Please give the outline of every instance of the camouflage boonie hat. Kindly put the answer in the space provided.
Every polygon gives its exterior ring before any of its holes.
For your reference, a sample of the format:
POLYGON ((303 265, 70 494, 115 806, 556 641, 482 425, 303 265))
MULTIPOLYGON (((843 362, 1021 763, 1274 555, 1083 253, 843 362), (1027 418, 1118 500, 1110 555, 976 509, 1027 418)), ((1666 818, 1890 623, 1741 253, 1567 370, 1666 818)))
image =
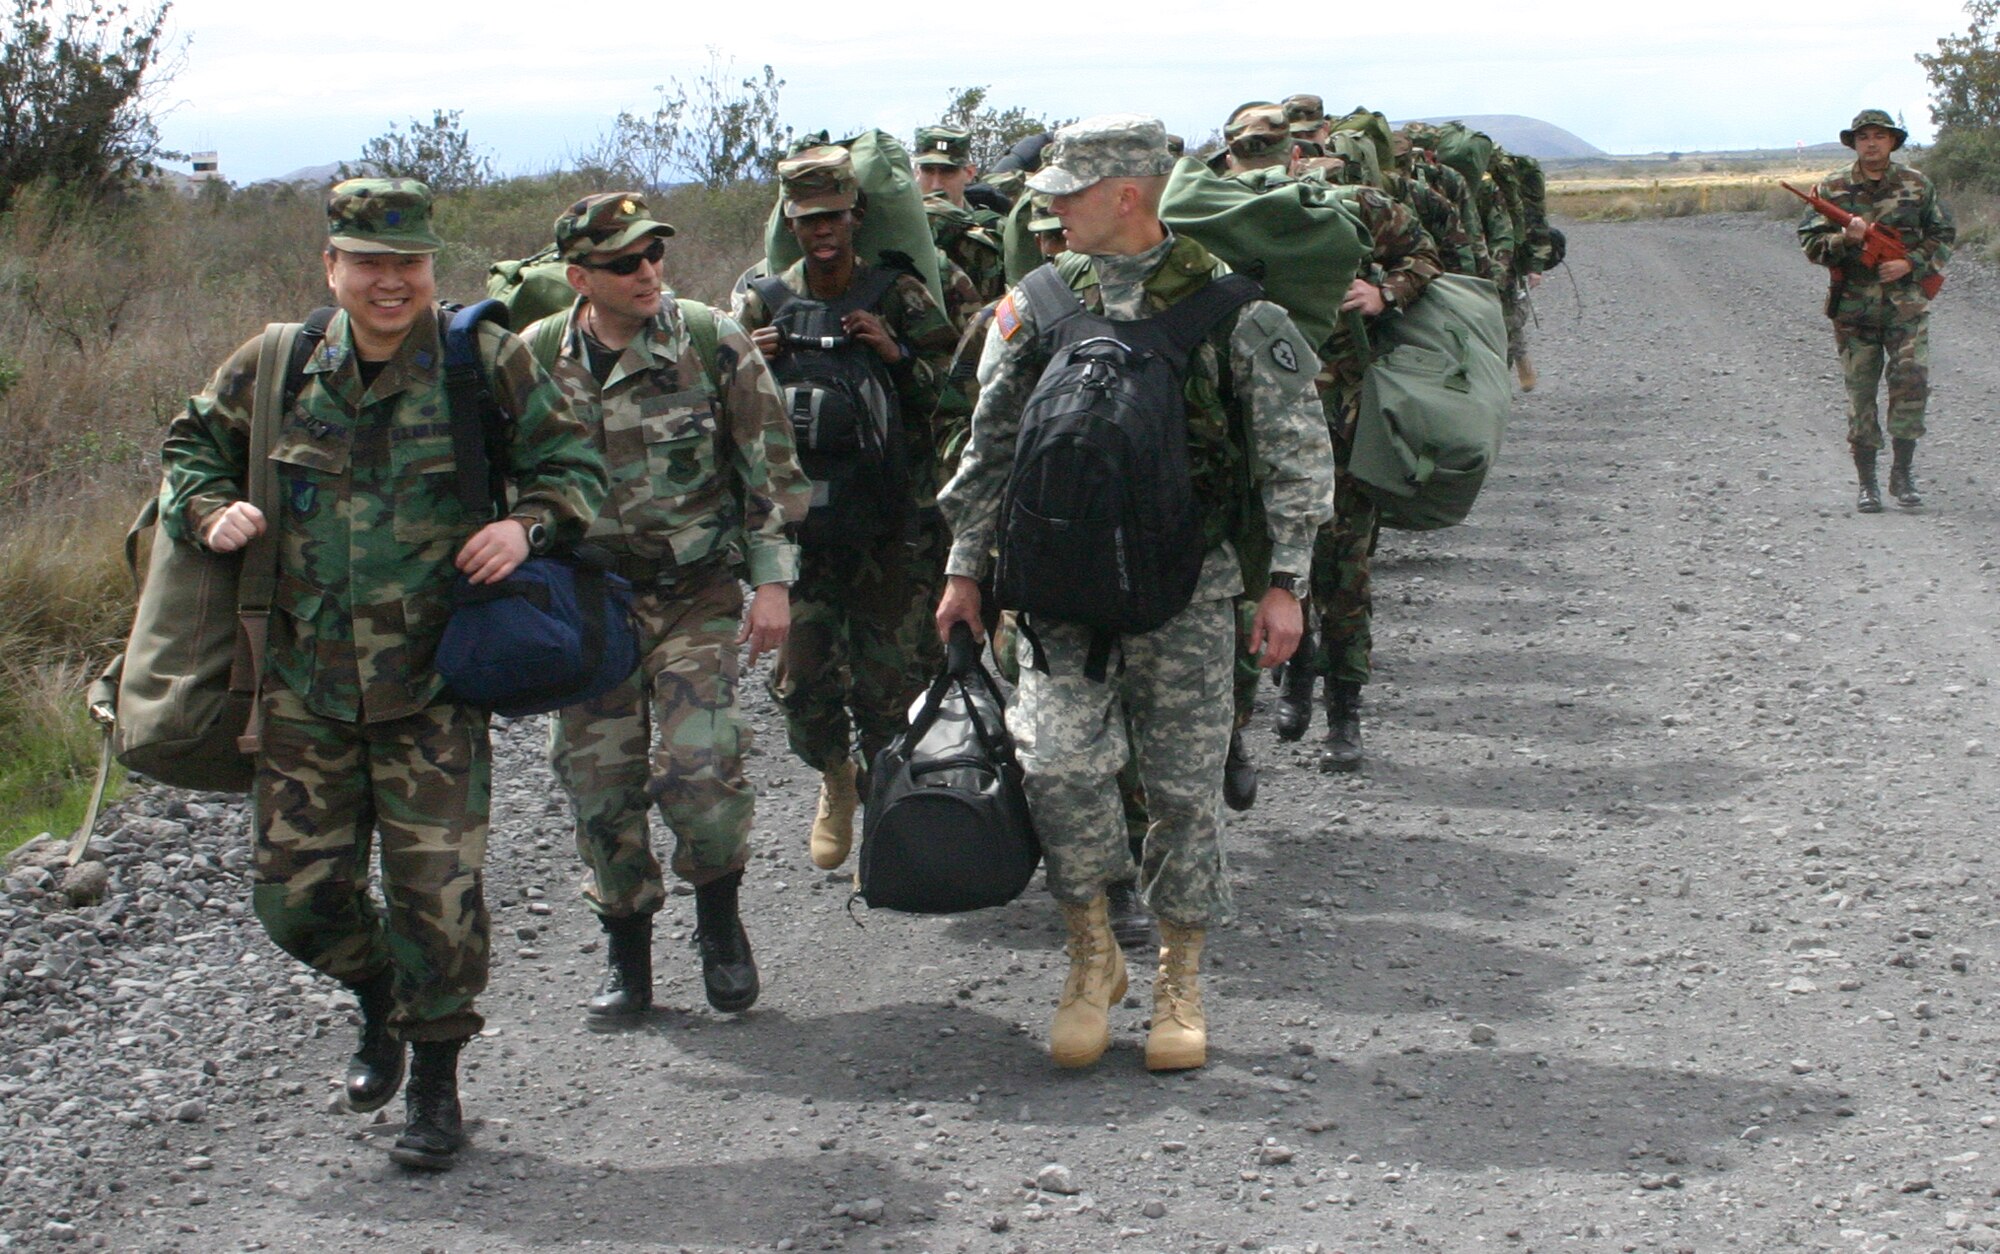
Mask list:
POLYGON ((1285 118, 1293 134, 1309 134, 1319 128, 1327 119, 1322 98, 1314 94, 1299 93, 1286 98, 1282 105, 1285 118))
POLYGON ((1856 115, 1849 127, 1840 133, 1841 143, 1851 148, 1855 147, 1855 134, 1865 127, 1873 126, 1881 128, 1892 134, 1895 139, 1894 149, 1900 149, 1907 141, 1907 131, 1898 125, 1893 117, 1885 111, 1877 109, 1865 109, 1856 115))
POLYGON ((914 165, 921 166, 967 167, 971 164, 971 134, 966 130, 941 125, 921 127, 916 131, 914 165))
POLYGON ((1028 230, 1032 232, 1041 232, 1062 229, 1061 219, 1054 215, 1051 206, 1052 197, 1044 193, 1032 193, 1030 197, 1031 208, 1027 223, 1028 230))
POLYGON ((1260 104, 1240 106, 1224 127, 1224 137, 1232 154, 1245 158, 1258 158, 1270 155, 1289 143, 1291 133, 1284 110, 1275 104, 1260 104))
POLYGON ((787 219, 852 209, 858 204, 858 184, 849 150, 837 145, 821 145, 800 151, 779 163, 778 171, 782 192, 784 215, 787 219))
POLYGON ((443 243, 431 230, 432 193, 424 183, 407 178, 358 178, 341 181, 331 189, 328 201, 329 245, 344 252, 362 253, 428 254, 438 251, 443 243))
POLYGON ((554 242, 563 261, 574 261, 595 254, 615 253, 648 236, 670 236, 676 233, 671 225, 651 218, 645 200, 636 192, 610 192, 593 195, 577 201, 555 221, 554 242))
POLYGON ((1158 118, 1134 114, 1106 114, 1080 120, 1060 129, 1046 152, 1042 168, 1026 181, 1029 189, 1053 195, 1075 194, 1107 178, 1139 178, 1163 176, 1172 171, 1173 159, 1167 149, 1165 128, 1158 118))

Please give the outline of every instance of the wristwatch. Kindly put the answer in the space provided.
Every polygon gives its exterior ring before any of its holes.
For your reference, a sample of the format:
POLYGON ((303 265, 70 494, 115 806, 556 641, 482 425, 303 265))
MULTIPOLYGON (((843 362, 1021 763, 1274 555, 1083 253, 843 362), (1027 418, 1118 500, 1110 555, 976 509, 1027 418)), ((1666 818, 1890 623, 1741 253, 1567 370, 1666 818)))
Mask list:
POLYGON ((517 514, 510 517, 524 526, 531 555, 539 556, 547 553, 552 542, 552 536, 546 525, 533 515, 517 514))
POLYGON ((1393 288, 1384 283, 1378 285, 1385 307, 1394 307, 1397 303, 1397 295, 1393 288))
POLYGON ((1299 577, 1295 573, 1283 571, 1272 571, 1269 577, 1269 588, 1281 590, 1291 594, 1298 599, 1303 599, 1298 587, 1299 577))

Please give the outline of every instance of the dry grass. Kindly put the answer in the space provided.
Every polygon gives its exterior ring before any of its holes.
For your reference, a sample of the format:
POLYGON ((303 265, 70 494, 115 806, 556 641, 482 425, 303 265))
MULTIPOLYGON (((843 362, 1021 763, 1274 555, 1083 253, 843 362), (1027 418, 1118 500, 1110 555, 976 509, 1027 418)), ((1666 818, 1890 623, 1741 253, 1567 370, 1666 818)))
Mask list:
POLYGON ((1713 212, 1756 212, 1788 217, 1803 210, 1803 203, 1777 185, 1782 180, 1807 189, 1825 172, 1823 168, 1782 167, 1722 172, 1693 171, 1652 177, 1621 173, 1550 177, 1547 186, 1550 211, 1587 221, 1625 221, 1643 218, 1683 217, 1713 212))

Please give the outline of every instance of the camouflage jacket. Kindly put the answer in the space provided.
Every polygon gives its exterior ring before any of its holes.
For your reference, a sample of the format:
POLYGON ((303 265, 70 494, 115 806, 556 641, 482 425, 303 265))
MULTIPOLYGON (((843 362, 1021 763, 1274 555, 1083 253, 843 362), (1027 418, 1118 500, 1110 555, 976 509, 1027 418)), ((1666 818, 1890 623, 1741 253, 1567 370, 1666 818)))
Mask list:
POLYGON ((1456 207, 1460 223, 1468 238, 1474 261, 1474 268, 1469 273, 1481 278, 1494 279, 1494 268, 1482 217, 1470 186, 1460 173, 1426 153, 1419 157, 1414 154, 1398 159, 1398 168, 1437 191, 1456 207))
POLYGON ((553 373, 604 459, 611 479, 610 494, 588 534, 592 541, 637 558, 685 567, 713 559, 745 563, 749 583, 792 582, 798 575, 799 553, 787 530, 803 520, 812 490, 799 465, 783 398, 764 360, 737 323, 718 312, 715 375, 711 380, 672 292, 663 293, 661 312, 623 349, 601 386, 590 369, 578 320, 584 302, 549 317, 562 323, 561 353, 553 373))
MULTIPOLYGON (((911 471, 913 498, 920 508, 934 503, 938 483, 939 433, 967 412, 966 396, 948 377, 958 335, 922 280, 902 273, 874 309, 905 349, 905 358, 889 370, 897 388, 911 471)), ((770 315, 754 288, 745 287, 736 292, 733 315, 746 331, 769 325, 770 315)), ((810 296, 804 259, 791 265, 778 277, 794 293, 810 296)), ((855 282, 864 274, 865 267, 856 270, 855 282)))
POLYGON ((1427 183, 1410 175, 1392 171, 1384 175, 1384 188, 1395 200, 1411 209, 1434 242, 1442 272, 1476 276, 1478 263, 1472 240, 1453 202, 1427 183))
MULTIPOLYGON (((924 203, 933 239, 941 255, 951 261, 970 277, 979 299, 966 312, 1003 295, 1007 290, 1000 233, 1002 222, 998 215, 989 210, 957 207, 940 195, 927 197, 924 203)), ((953 315, 962 328, 964 322, 953 315)))
POLYGON ((1917 284, 1926 277, 1942 272, 1951 255, 1956 226, 1929 179, 1918 171, 1892 162, 1883 179, 1870 181, 1863 177, 1857 164, 1825 176, 1815 188, 1816 194, 1870 222, 1893 227, 1909 252, 1913 268, 1907 278, 1883 285, 1873 270, 1861 264, 1862 246, 1846 241, 1839 228, 1818 212, 1809 210, 1797 229, 1806 258, 1832 271, 1836 287, 1828 307, 1829 316, 1841 322, 1867 322, 1920 314, 1928 303, 1917 284))
MULTIPOLYGON (((1192 373, 1223 399, 1244 440, 1271 547, 1270 569, 1304 573, 1309 569, 1314 536, 1334 511, 1334 465, 1323 411, 1313 385, 1314 355, 1282 308, 1259 299, 1244 306, 1225 327, 1219 354, 1213 337, 1194 354, 1192 373)), ((997 541, 999 507, 1010 475, 1023 409, 1047 362, 1040 345, 1037 311, 1019 287, 1005 297, 993 322, 980 368, 981 389, 968 445, 955 475, 938 499, 954 537, 946 572, 978 579, 985 574, 997 541)), ((1229 268, 1192 243, 1170 235, 1160 245, 1134 256, 1080 258, 1064 270, 1089 307, 1119 321, 1151 316, 1229 268)), ((1226 541, 1208 551, 1194 596, 1198 600, 1225 598, 1244 590, 1238 555, 1226 541)))
MULTIPOLYGON (((1369 257, 1359 276, 1393 294, 1396 306, 1407 308, 1442 271, 1437 247, 1411 210, 1376 188, 1344 185, 1341 199, 1366 228, 1371 242, 1369 257)), ((1358 387, 1372 356, 1367 345, 1357 334, 1356 327, 1366 325, 1350 315, 1335 324, 1335 329, 1322 350, 1329 376, 1321 380, 1323 386, 1337 380, 1358 387)))
MULTIPOLYGON (((468 511, 457 497, 439 318, 420 318, 372 385, 364 387, 344 311, 335 315, 274 440, 279 499, 269 523, 279 529, 279 575, 267 655, 269 671, 320 717, 369 724, 407 716, 433 703, 444 688, 431 663, 450 613, 457 552, 488 519, 468 511)), ((537 366, 520 339, 485 323, 478 334, 494 397, 506 414, 504 471, 518 497, 512 512, 536 516, 564 542, 580 538, 606 496, 606 471, 557 384, 537 366)), ((235 352, 169 428, 162 455, 165 472, 162 518, 168 534, 192 541, 210 513, 245 496, 244 479, 260 342, 254 338, 235 352)))

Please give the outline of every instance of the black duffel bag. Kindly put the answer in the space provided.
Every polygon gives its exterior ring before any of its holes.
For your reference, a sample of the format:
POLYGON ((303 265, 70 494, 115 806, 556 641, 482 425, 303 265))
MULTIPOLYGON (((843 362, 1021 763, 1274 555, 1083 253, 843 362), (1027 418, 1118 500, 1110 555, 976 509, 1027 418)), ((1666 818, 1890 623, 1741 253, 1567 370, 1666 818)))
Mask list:
POLYGON ((946 666, 914 709, 908 729, 878 754, 871 768, 859 860, 857 895, 871 907, 923 914, 955 913, 1008 904, 1026 890, 1040 861, 1041 848, 1031 823, 1013 743, 1004 725, 1002 693, 981 663, 969 629, 961 623, 953 628, 946 666))

